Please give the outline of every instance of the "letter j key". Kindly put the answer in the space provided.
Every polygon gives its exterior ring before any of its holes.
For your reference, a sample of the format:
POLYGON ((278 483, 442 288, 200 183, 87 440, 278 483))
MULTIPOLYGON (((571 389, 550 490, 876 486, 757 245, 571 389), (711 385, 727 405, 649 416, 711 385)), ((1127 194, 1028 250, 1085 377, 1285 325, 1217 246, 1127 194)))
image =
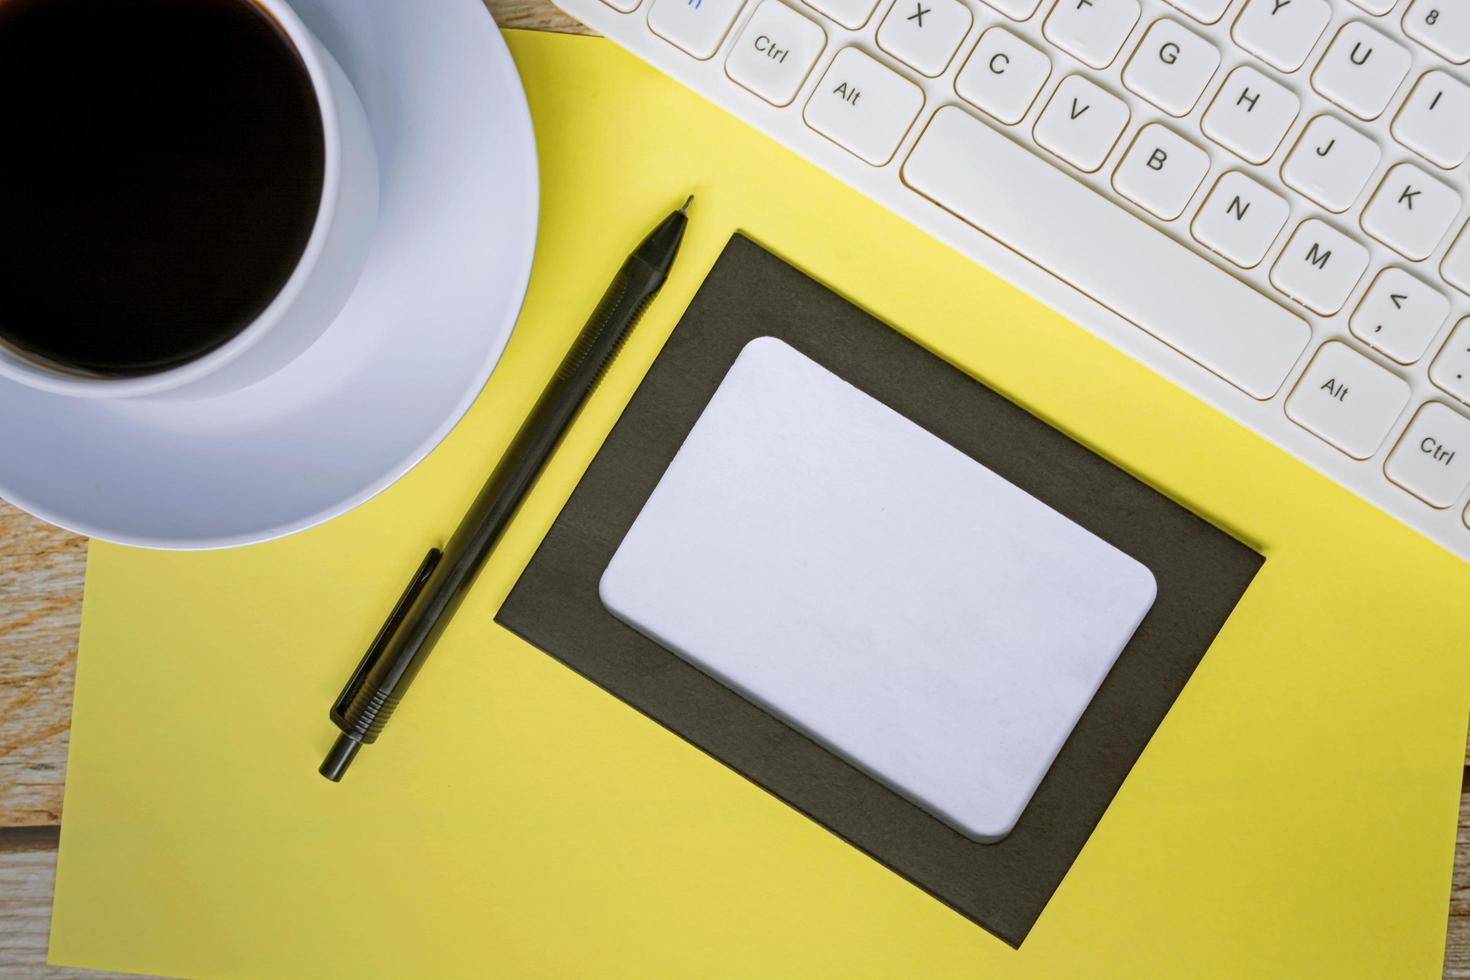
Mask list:
POLYGON ((1324 114, 1312 119, 1281 169, 1284 182, 1328 210, 1340 213, 1351 207, 1363 190, 1381 158, 1381 150, 1376 143, 1334 117, 1324 114))

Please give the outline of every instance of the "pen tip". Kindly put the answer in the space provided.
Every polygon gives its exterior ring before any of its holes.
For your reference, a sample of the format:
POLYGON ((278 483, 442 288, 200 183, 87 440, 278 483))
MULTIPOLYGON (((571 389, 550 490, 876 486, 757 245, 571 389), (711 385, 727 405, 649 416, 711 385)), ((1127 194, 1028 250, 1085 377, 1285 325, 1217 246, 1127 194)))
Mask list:
POLYGON ((689 207, 693 200, 693 195, 690 195, 687 199, 683 206, 679 209, 679 213, 683 214, 687 214, 689 207))

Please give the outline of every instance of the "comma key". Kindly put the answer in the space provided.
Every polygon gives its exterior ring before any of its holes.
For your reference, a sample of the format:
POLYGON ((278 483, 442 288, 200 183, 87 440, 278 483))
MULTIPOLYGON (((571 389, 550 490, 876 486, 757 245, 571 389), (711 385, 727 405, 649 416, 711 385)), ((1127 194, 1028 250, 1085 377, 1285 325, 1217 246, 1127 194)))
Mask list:
POLYGON ((1444 295, 1402 269, 1391 267, 1380 272, 1351 317, 1350 329, 1361 340, 1400 363, 1409 364, 1421 358, 1451 310, 1450 302, 1444 295))

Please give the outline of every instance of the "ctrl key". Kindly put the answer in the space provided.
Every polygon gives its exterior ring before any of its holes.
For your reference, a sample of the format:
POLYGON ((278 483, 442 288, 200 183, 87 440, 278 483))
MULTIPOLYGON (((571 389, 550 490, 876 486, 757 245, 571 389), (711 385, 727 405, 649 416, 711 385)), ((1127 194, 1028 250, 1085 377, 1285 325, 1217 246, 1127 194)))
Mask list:
POLYGON ((1452 506, 1470 484, 1470 421, 1444 404, 1430 401, 1420 409, 1386 462, 1385 473, 1391 480, 1433 507, 1444 509, 1452 506))
POLYGON ((764 0, 745 25, 726 62, 726 71, 731 79, 775 106, 786 106, 792 102, 826 44, 826 34, 818 24, 794 11, 779 0, 764 0))

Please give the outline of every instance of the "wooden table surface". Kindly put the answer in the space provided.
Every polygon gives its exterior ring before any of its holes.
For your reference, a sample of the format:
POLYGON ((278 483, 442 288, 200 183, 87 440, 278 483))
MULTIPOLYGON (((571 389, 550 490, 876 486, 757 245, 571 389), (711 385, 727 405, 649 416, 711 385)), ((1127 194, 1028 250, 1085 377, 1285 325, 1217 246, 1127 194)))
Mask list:
MULTIPOLYGON (((59 831, 86 551, 86 539, 47 525, 0 501, 0 976, 60 977, 102 977, 108 974, 49 967, 45 963, 59 831)), ((1470 768, 1466 768, 1466 794, 1462 797, 1453 887, 1450 899, 1444 976, 1470 978, 1470 768)), ((579 33, 591 33, 544 0, 485 0, 501 26, 579 33)))

